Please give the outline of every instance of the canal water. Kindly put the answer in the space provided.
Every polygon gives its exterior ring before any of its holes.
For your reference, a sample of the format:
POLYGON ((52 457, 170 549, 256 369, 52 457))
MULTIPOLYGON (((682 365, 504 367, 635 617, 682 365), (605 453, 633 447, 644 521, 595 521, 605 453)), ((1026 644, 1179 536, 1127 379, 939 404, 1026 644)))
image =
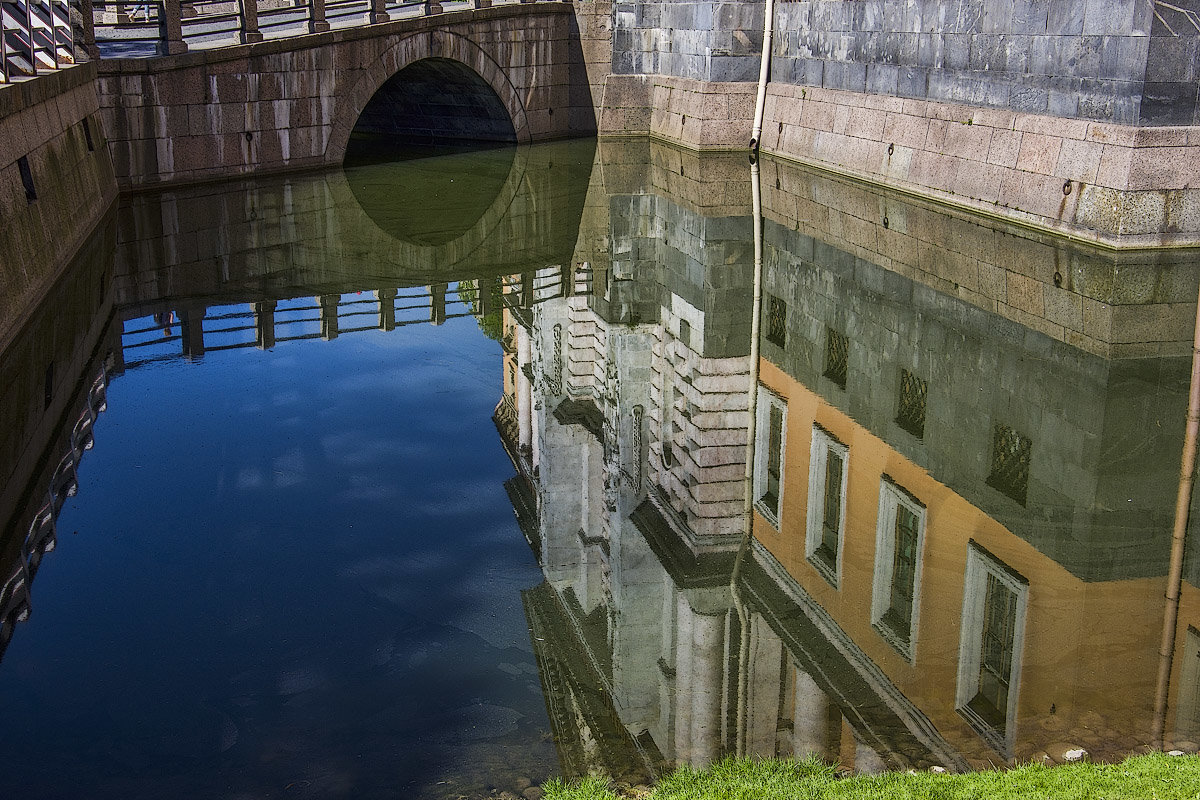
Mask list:
MULTIPOLYGON (((1032 760, 1116 759, 1149 743, 1197 280, 1185 254, 1100 252, 774 162, 750 169, 743 157, 694 155, 649 143, 586 141, 361 163, 325 173, 194 187, 125 198, 0 356, 5 481, 0 569, 0 795, 25 798, 476 797, 528 793, 551 776, 596 773, 640 785, 677 762, 706 763, 725 754, 816 755, 860 772, 936 767, 959 770, 1032 760), (755 539, 730 591, 743 524, 748 456, 755 539), (750 362, 756 268, 763 288, 759 361, 750 362)), ((1188 560, 1167 718, 1167 745, 1194 752, 1200 733, 1200 595, 1188 560)))

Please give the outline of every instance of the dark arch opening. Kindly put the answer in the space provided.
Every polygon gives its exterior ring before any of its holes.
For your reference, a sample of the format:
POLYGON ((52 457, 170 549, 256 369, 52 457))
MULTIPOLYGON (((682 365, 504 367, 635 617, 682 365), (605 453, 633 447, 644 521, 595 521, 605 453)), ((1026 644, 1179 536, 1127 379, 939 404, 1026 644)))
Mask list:
POLYGON ((351 134, 347 156, 351 160, 410 147, 463 147, 496 146, 517 143, 516 132, 507 108, 489 84, 473 70, 459 62, 443 58, 426 58, 411 64, 398 72, 382 85, 363 110, 351 134))

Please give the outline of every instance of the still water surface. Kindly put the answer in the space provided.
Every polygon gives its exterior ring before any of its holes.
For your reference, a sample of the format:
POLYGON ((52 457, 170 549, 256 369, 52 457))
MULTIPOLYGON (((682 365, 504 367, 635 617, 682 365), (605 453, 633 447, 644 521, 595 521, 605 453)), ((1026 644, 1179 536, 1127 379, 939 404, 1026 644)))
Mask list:
MULTIPOLYGON (((1147 739, 1188 366, 1171 331, 1148 343, 1093 323, 1097 306, 1136 305, 1113 271, 1157 279, 1152 305, 1185 273, 1164 254, 1123 260, 958 217, 775 164, 767 175, 763 327, 754 487, 756 543, 735 597, 727 585, 743 518, 754 262, 749 176, 743 159, 699 158, 644 143, 574 143, 355 166, 338 172, 132 197, 68 279, 74 301, 53 294, 3 362, 10 412, 11 478, 30 487, 10 510, 4 576, 31 574, 1 598, 19 622, 0 662, 0 794, 17 797, 474 797, 597 769, 633 784, 676 762, 704 763, 727 752, 821 756, 861 771, 941 765, 956 769, 1059 755, 1074 746, 1113 759, 1147 739), (75 445, 60 432, 87 418, 75 445), (62 418, 38 428, 44 405, 62 418)), ((1188 749, 1198 734, 1200 606, 1187 583, 1168 738, 1188 749)))

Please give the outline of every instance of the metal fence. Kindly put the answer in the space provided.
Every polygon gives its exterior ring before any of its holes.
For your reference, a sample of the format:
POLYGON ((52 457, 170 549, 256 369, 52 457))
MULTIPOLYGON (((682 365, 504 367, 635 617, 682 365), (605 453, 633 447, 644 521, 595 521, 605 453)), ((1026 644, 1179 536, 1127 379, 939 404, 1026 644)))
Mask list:
MULTIPOLYGON (((0 85, 30 78, 91 58, 149 57, 315 33, 341 28, 377 24, 404 18, 492 6, 493 0, 21 0, 0 2, 0 85)), ((499 4, 527 3, 536 0, 495 0, 499 4)))
POLYGON ((38 2, 25 0, 21 2, 0 2, 0 81, 6 83, 72 65, 76 62, 72 21, 72 8, 66 0, 42 0, 38 2))

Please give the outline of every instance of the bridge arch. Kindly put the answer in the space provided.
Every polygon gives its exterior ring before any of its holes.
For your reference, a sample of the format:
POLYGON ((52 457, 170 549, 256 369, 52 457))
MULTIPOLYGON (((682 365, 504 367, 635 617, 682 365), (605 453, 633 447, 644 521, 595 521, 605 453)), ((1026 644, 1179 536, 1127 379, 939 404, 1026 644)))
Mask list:
POLYGON ((410 66, 427 59, 442 59, 458 63, 478 76, 493 92, 508 113, 518 144, 532 141, 528 120, 520 94, 501 67, 492 57, 468 38, 449 31, 428 31, 402 38, 380 55, 377 61, 362 74, 346 94, 342 112, 331 131, 325 155, 327 163, 339 163, 345 156, 351 133, 366 108, 382 87, 398 73, 410 66))

